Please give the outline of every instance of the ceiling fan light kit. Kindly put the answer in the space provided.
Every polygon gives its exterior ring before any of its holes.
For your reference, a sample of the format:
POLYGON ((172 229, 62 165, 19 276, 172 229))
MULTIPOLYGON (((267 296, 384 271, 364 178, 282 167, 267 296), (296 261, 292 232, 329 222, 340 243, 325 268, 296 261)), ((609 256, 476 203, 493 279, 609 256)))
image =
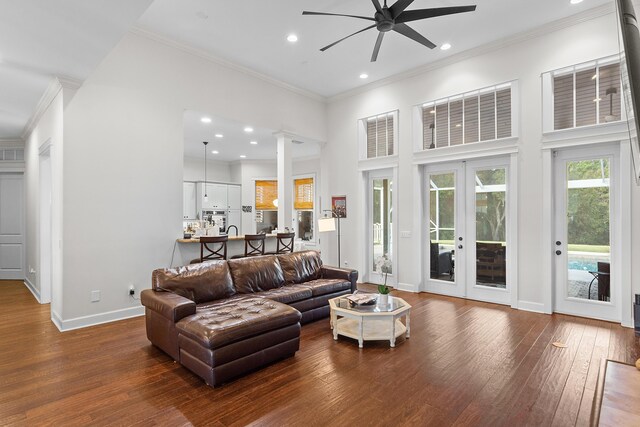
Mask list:
POLYGON ((437 46, 405 23, 419 20, 441 16, 476 11, 476 5, 466 6, 444 7, 413 10, 406 10, 408 6, 412 4, 414 0, 397 0, 392 6, 388 7, 386 1, 381 5, 379 0, 372 0, 372 3, 376 10, 373 18, 364 16, 318 12, 302 11, 303 15, 337 16, 355 18, 374 22, 373 24, 363 29, 353 33, 343 38, 320 49, 323 52, 341 42, 353 36, 366 31, 375 27, 379 31, 371 58, 371 62, 376 62, 382 42, 386 33, 390 31, 394 31, 419 43, 433 50, 437 46))

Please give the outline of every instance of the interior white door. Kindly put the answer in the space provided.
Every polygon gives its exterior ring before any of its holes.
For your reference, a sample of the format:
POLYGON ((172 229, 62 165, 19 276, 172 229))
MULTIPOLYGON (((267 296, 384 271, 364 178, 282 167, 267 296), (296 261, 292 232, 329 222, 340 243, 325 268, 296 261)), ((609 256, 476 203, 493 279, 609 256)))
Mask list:
POLYGON ((25 276, 24 268, 24 177, 22 173, 0 173, 0 280, 23 280, 25 276))
POLYGON ((424 248, 426 270, 425 291, 503 304, 511 304, 511 298, 507 272, 510 264, 508 241, 509 226, 508 195, 509 159, 500 158, 457 162, 425 166, 424 183, 426 205, 424 222, 430 237, 424 248))
POLYGON ((621 318, 621 301, 619 265, 619 232, 616 225, 621 223, 620 209, 615 209, 619 200, 619 187, 618 183, 619 159, 618 147, 585 148, 559 151, 555 156, 555 238, 553 250, 555 254, 556 265, 554 301, 554 311, 562 313, 608 320, 619 322, 621 318))
POLYGON ((466 295, 466 281, 464 241, 465 231, 465 164, 460 162, 427 166, 425 176, 425 191, 424 198, 426 202, 426 221, 429 240, 424 252, 426 258, 424 264, 429 267, 427 271, 426 291, 431 292, 461 297, 466 295), (456 270, 456 264, 463 267, 456 270))

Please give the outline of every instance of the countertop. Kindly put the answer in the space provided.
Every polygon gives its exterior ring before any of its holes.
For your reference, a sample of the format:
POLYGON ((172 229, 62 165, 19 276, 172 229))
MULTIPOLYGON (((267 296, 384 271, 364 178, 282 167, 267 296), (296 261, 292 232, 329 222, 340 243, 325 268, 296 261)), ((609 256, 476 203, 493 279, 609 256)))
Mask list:
MULTIPOLYGON (((179 243, 200 243, 200 242, 199 238, 194 238, 188 239, 180 238, 175 240, 179 243)), ((244 235, 241 235, 237 236, 229 236, 229 241, 243 241, 244 239, 244 235)), ((277 234, 265 234, 266 238, 275 238, 277 234)))

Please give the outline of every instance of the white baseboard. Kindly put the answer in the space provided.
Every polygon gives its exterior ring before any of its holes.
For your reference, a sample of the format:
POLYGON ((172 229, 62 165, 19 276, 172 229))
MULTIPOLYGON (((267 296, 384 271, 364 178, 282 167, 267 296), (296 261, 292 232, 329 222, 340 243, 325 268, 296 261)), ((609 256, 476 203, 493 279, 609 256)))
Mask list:
POLYGON ((52 310, 51 311, 51 319, 54 324, 58 329, 61 333, 63 331, 62 326, 62 322, 61 318, 58 313, 52 310))
POLYGON ((92 326, 145 315, 145 311, 143 306, 137 306, 128 308, 90 315, 64 320, 59 318, 59 316, 52 313, 52 320, 59 330, 63 332, 92 326))
POLYGON ((24 280, 24 284, 33 295, 38 302, 39 303, 41 303, 40 292, 30 281, 27 277, 24 280))
POLYGON ((542 303, 538 303, 520 300, 518 303, 517 309, 527 311, 539 313, 548 314, 545 310, 544 304, 542 303))
POLYGON ((416 293, 420 292, 418 286, 412 284, 404 283, 398 283, 396 287, 397 290, 408 292, 416 293))

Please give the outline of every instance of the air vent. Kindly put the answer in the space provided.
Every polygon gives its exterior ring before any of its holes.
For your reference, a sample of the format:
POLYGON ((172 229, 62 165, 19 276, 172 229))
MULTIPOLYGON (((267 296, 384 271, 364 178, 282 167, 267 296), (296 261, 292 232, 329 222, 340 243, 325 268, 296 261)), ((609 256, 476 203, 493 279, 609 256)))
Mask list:
POLYGON ((24 161, 24 148, 16 149, 13 148, 9 149, 0 149, 0 161, 13 162, 20 162, 24 161))

